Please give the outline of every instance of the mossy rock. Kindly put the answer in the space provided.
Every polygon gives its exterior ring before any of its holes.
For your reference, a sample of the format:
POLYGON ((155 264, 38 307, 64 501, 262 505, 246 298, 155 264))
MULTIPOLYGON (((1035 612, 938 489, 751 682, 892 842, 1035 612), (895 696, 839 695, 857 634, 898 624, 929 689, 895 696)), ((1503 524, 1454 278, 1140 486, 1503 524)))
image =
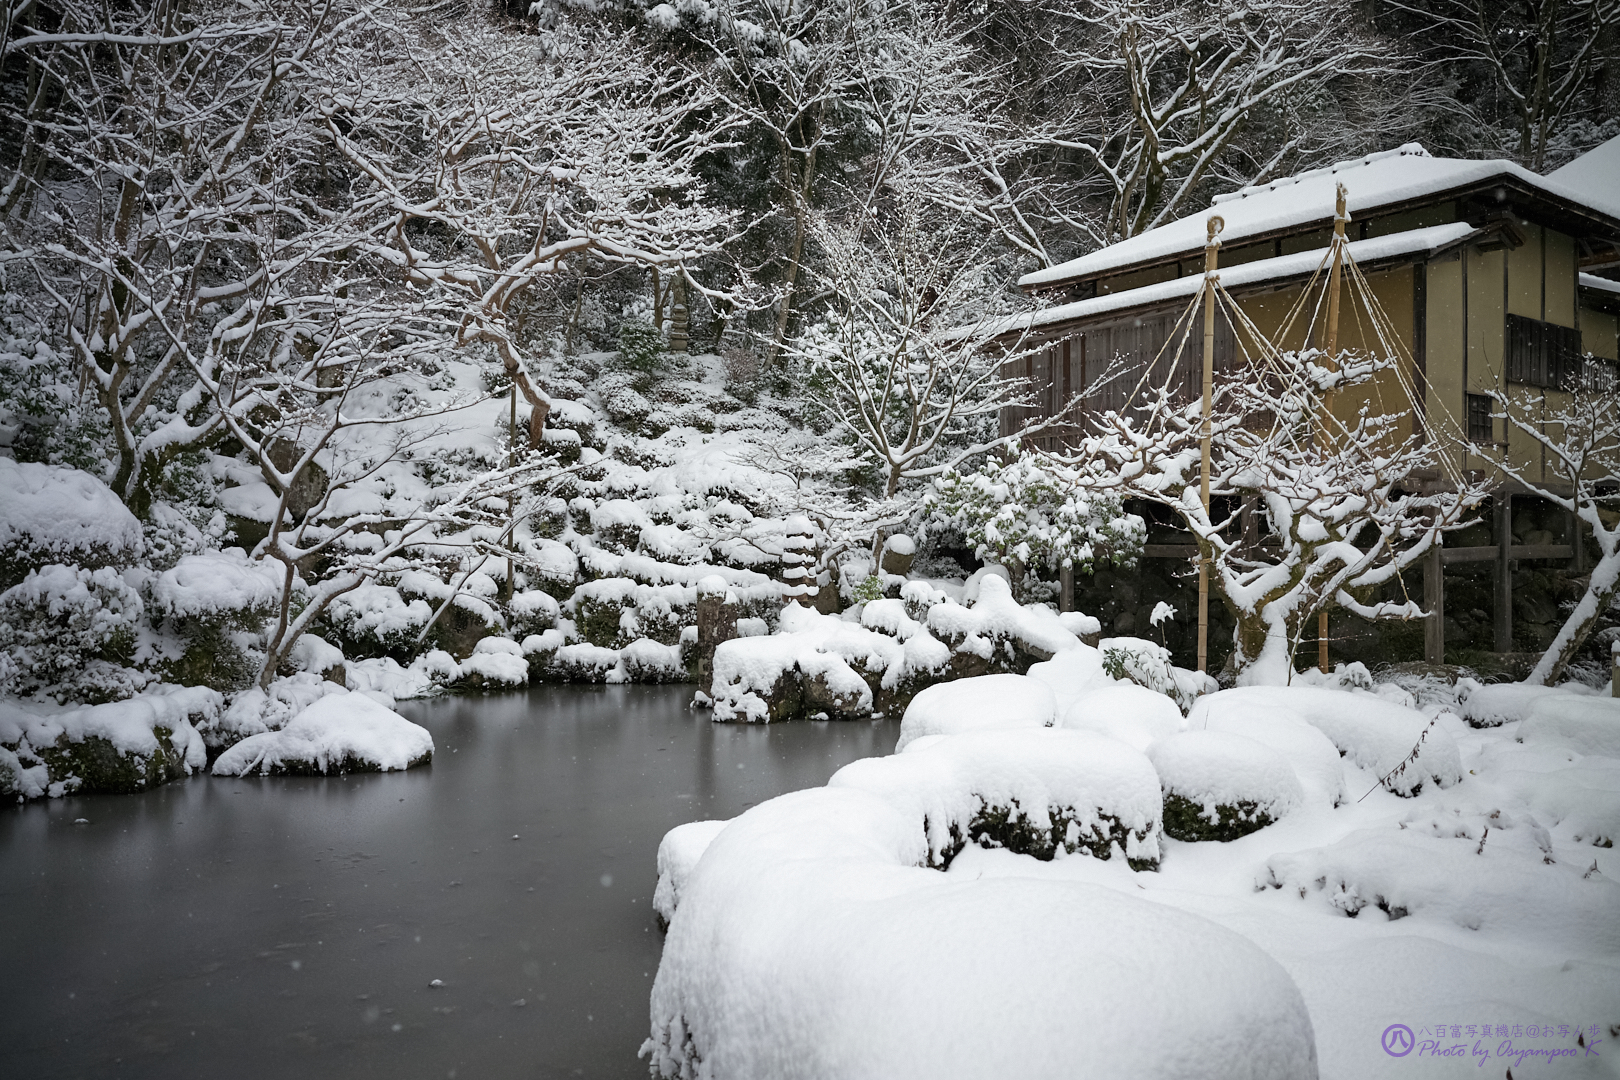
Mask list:
MULTIPOLYGON (((286 759, 267 766, 263 770, 255 769, 251 775, 288 776, 331 776, 352 773, 383 772, 378 763, 348 753, 341 761, 330 763, 323 769, 314 762, 300 759, 286 759)), ((412 760, 405 766, 407 770, 430 764, 432 760, 432 753, 428 752, 412 760)))
POLYGON ((184 754, 172 745, 172 728, 154 727, 153 732, 159 745, 158 752, 150 754, 125 753, 101 736, 87 736, 76 743, 63 734, 54 746, 37 748, 35 753, 47 766, 53 782, 79 778, 79 791, 85 793, 135 793, 187 776, 184 754))
POLYGON ((1214 821, 1206 812, 1204 805, 1167 790, 1164 796, 1164 834, 1176 839, 1190 842, 1207 841, 1228 842, 1262 829, 1276 820, 1255 801, 1241 800, 1234 804, 1219 804, 1214 807, 1214 821))

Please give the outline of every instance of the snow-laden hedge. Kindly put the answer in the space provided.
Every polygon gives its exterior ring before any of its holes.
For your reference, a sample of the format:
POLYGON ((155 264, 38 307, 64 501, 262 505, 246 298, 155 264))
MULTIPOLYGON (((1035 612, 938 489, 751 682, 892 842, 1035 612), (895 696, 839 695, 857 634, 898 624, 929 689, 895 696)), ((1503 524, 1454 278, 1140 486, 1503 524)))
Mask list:
POLYGON ((771 799, 718 829, 692 826, 669 847, 664 869, 684 874, 660 887, 673 915, 652 994, 652 1033, 644 1048, 656 1076, 734 1080, 846 1077, 927 1078, 1016 1075, 1022 1078, 1131 1077, 1135 1080, 1309 1079, 1318 1073, 1311 1024, 1303 999, 1286 972, 1251 942, 1205 919, 1101 886, 1070 880, 975 878, 931 869, 958 829, 982 814, 981 795, 1004 801, 1008 839, 1051 837, 1055 816, 1105 800, 1123 818, 1158 805, 1158 783, 1147 760, 1117 742, 1090 733, 1032 730, 933 737, 902 754, 846 766, 829 786, 771 799))

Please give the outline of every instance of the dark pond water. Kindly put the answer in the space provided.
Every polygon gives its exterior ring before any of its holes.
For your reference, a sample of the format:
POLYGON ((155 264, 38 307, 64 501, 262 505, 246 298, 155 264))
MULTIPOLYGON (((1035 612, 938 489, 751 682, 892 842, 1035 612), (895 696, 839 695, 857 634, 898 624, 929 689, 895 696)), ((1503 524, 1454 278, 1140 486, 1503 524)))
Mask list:
POLYGON ((717 725, 685 708, 690 687, 539 688, 521 695, 401 703, 401 711, 432 730, 438 751, 432 767, 405 774, 262 780, 191 779, 141 795, 71 798, 0 810, 0 1077, 645 1077, 636 1052, 647 1031, 647 999, 662 943, 651 907, 657 843, 668 828, 689 820, 730 817, 781 792, 819 784, 849 760, 891 752, 899 722, 797 723, 764 728, 717 725))

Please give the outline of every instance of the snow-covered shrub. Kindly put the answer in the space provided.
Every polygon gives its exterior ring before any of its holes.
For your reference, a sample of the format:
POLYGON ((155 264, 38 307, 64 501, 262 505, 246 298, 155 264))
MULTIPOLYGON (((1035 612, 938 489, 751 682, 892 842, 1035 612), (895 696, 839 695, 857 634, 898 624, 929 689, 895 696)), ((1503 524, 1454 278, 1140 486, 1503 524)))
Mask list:
POLYGON ((578 582, 580 565, 578 555, 565 544, 552 539, 536 538, 518 542, 522 568, 532 587, 542 590, 561 602, 571 597, 578 582))
POLYGON ((535 589, 516 592, 508 604, 508 628, 513 637, 519 641, 531 634, 537 634, 556 626, 560 613, 560 607, 556 599, 545 591, 535 589))
POLYGON ((0 456, 0 589, 18 584, 31 569, 70 562, 89 569, 128 566, 143 552, 142 526, 106 484, 90 474, 76 469, 37 463, 22 463, 0 456))
POLYGON ((1184 707, 1188 704, 1181 700, 1182 696, 1168 648, 1144 639, 1129 637, 1115 637, 1101 640, 1099 644, 1102 654, 1104 671, 1112 678, 1131 681, 1152 691, 1163 694, 1184 707))
POLYGON ((1003 466, 991 464, 971 473, 945 472, 927 502, 931 528, 957 530, 973 545, 977 558, 1024 570, 1054 572, 1066 565, 1088 574, 1098 562, 1128 566, 1139 556, 1147 534, 1142 518, 1125 512, 1118 497, 1087 489, 1079 476, 1027 451, 1003 466))
POLYGON ((146 587, 147 612, 155 623, 184 642, 178 656, 167 657, 163 668, 168 681, 188 685, 206 685, 225 692, 245 688, 257 675, 263 659, 254 655, 258 631, 280 600, 283 581, 279 564, 250 560, 238 549, 183 556, 174 566, 148 580, 146 587))
POLYGON ((1487 728, 1525 719, 1536 704, 1544 698, 1580 693, 1572 688, 1552 687, 1523 683, 1479 684, 1471 680, 1463 680, 1467 684, 1458 688, 1458 714, 1474 728, 1487 728))
POLYGON ((682 824, 668 831, 660 842, 657 854, 658 878, 652 905, 662 925, 666 930, 679 904, 680 891, 704 852, 728 822, 723 820, 707 820, 682 824))
POLYGON ((662 331, 649 320, 633 317, 624 320, 621 324, 619 334, 618 362, 623 367, 635 373, 648 383, 655 377, 663 372, 668 362, 667 348, 662 331))
POLYGON ((64 700, 108 701, 129 696, 146 684, 148 678, 130 668, 144 607, 138 592, 109 566, 93 570, 61 565, 46 565, 0 595, 0 691, 25 694, 45 690, 64 700))
POLYGON ((1158 774, 1164 794, 1163 825, 1165 834, 1183 841, 1230 841, 1264 828, 1299 806, 1304 799, 1300 783, 1287 761, 1280 754, 1257 741, 1226 731, 1185 731, 1154 742, 1145 752, 1158 774))
POLYGON ((937 684, 918 692, 906 708, 895 750, 901 752, 913 741, 930 735, 948 735, 974 731, 994 731, 1053 726, 1056 720, 1056 700, 1050 688, 1038 680, 1015 674, 992 674, 937 684))
POLYGON ((329 607, 326 618, 341 642, 346 655, 357 658, 391 657, 397 660, 407 660, 415 650, 415 641, 432 616, 432 607, 422 597, 414 597, 407 601, 396 587, 368 582, 336 598, 329 607))
POLYGON ((1062 626, 1057 613, 1044 606, 1024 606, 1015 601, 1006 578, 988 573, 977 581, 977 593, 970 608, 954 603, 937 603, 926 612, 929 631, 951 650, 952 669, 959 677, 1002 672, 1024 673, 1033 663, 1049 659, 1062 650, 1080 645, 1077 637, 1062 626))
POLYGON ((1312 687, 1240 687, 1208 696, 1209 708, 1262 709, 1291 713, 1323 732, 1345 759, 1375 774, 1386 791, 1409 798, 1431 785, 1446 788, 1461 781, 1463 774, 1459 749, 1446 730, 1420 712, 1366 692, 1329 690, 1312 687))
POLYGON ((1127 681, 1091 688, 1082 693, 1062 716, 1057 726, 1067 729, 1096 731, 1114 738, 1143 752, 1156 741, 1172 736, 1182 729, 1184 723, 1180 710, 1172 699, 1135 683, 1127 681))
POLYGON ((1245 737, 1268 747, 1282 756, 1292 769, 1309 804, 1329 808, 1341 805, 1348 797, 1343 764, 1339 751, 1325 735, 1296 712, 1283 706, 1217 693, 1200 699, 1187 718, 1186 727, 1194 731, 1224 732, 1245 737))
POLYGON ((459 674, 449 685, 459 691, 499 691, 527 685, 529 678, 529 664, 520 645, 507 639, 498 637, 485 637, 476 643, 470 656, 459 664, 459 674))

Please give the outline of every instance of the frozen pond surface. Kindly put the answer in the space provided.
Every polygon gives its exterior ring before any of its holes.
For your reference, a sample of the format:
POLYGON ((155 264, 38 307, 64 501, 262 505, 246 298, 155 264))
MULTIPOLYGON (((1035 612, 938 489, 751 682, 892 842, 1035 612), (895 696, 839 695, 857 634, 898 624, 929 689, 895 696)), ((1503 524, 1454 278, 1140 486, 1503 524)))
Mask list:
POLYGON ((899 722, 796 723, 765 728, 719 725, 685 708, 691 687, 543 687, 518 695, 402 702, 399 710, 433 731, 435 764, 412 773, 320 779, 191 779, 143 795, 66 798, 0 811, 0 1077, 645 1077, 635 1053, 648 1031, 648 994, 663 942, 651 909, 657 844, 667 829, 684 821, 731 816, 780 793, 822 783, 848 761, 892 751, 899 722))

